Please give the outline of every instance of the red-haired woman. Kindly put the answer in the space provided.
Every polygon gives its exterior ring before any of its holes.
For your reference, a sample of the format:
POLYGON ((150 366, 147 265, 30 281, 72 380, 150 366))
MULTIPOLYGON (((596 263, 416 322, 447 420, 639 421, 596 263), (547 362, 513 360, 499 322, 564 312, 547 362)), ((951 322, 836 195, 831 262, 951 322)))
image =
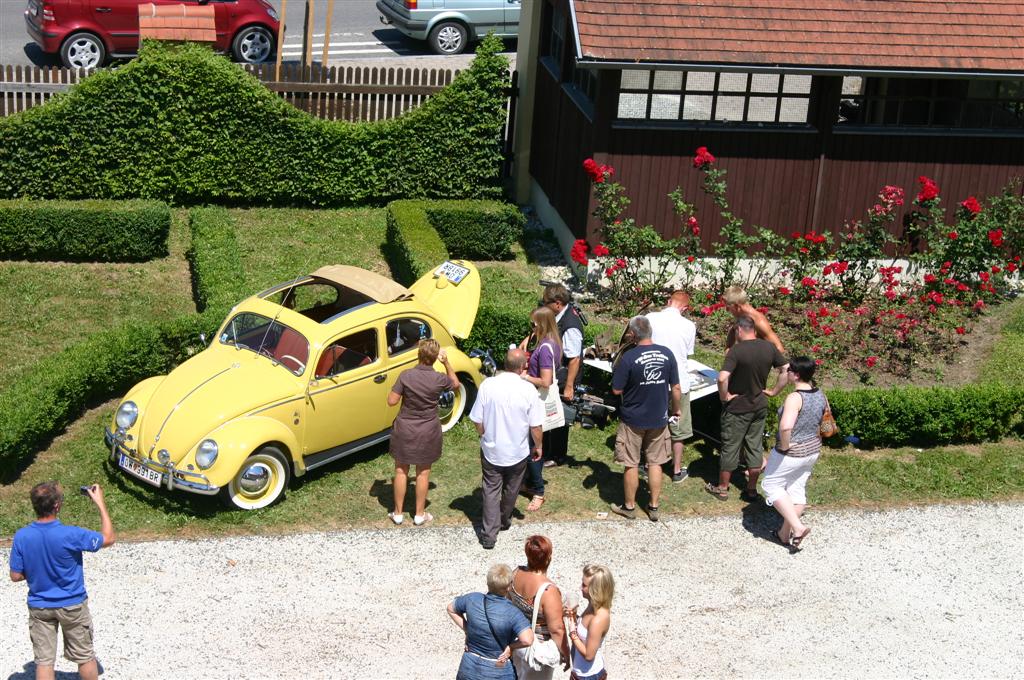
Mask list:
MULTIPOLYGON (((508 590, 507 598, 532 622, 535 605, 540 601, 534 633, 538 640, 553 640, 560 651, 563 663, 568 671, 569 652, 562 614, 563 610, 561 594, 557 587, 546 577, 552 556, 552 543, 546 536, 534 535, 526 538, 525 551, 528 565, 514 569, 512 583, 508 590)), ((539 671, 532 669, 526 661, 527 648, 513 651, 513 660, 518 680, 549 680, 553 676, 554 667, 547 667, 539 671)))

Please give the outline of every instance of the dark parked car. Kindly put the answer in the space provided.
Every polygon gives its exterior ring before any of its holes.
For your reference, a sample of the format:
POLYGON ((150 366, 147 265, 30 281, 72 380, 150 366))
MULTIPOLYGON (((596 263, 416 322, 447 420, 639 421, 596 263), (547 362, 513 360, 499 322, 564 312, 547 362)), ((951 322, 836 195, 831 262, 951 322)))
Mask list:
POLYGON ((521 7, 521 0, 377 0, 376 7, 381 13, 381 21, 392 26, 410 38, 427 41, 431 49, 438 54, 458 54, 465 51, 469 43, 477 40, 493 31, 495 35, 505 38, 517 38, 521 7))
MULTIPOLYGON (((128 57, 137 53, 139 42, 138 7, 144 0, 29 0, 24 14, 29 35, 46 54, 58 54, 66 67, 89 68, 103 65, 109 57, 128 57)), ((236 60, 248 63, 257 63, 267 60, 273 53, 279 22, 277 11, 265 0, 145 0, 158 5, 211 5, 215 9, 216 37, 214 49, 224 52, 230 51, 236 60)))

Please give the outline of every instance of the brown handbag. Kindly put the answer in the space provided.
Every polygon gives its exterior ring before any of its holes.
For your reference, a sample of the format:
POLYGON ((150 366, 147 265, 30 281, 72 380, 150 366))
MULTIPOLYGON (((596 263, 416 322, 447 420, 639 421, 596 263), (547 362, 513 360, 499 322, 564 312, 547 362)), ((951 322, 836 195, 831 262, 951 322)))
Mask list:
POLYGON ((831 410, 829 402, 826 397, 826 405, 819 426, 819 434, 822 439, 826 439, 835 436, 839 431, 837 424, 831 410))

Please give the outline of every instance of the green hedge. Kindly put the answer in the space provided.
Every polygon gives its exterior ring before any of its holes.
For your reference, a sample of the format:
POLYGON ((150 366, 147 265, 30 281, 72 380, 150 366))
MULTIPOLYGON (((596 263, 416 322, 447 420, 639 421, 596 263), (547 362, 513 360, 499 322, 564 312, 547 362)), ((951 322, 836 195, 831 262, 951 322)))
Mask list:
POLYGON ((997 441, 1016 432, 1020 433, 1024 416, 1024 387, 993 383, 955 387, 899 387, 886 389, 868 388, 847 391, 833 390, 828 392, 828 397, 841 432, 833 443, 841 446, 849 435, 857 436, 860 448, 897 447, 906 446, 929 447, 939 445, 997 441))
POLYGON ((449 258, 449 253, 437 230, 431 225, 424 207, 425 202, 414 200, 403 200, 390 203, 387 207, 387 221, 385 251, 394 279, 407 286, 412 284, 432 268, 449 258))
POLYGON ((479 260, 504 260, 512 257, 512 245, 522 237, 525 219, 522 213, 516 206, 504 203, 487 201, 454 201, 450 202, 436 202, 425 207, 429 222, 437 231, 453 258, 479 260))
MULTIPOLYGON (((60 353, 44 358, 0 393, 0 480, 7 481, 30 461, 54 437, 90 407, 122 394, 140 380, 166 371, 200 348, 199 333, 215 331, 220 319, 207 315, 193 315, 161 324, 129 324, 97 334, 60 353)), ((103 433, 96 432, 97 444, 103 433)))
POLYGON ((980 380, 1020 386, 1024 384, 1024 298, 1019 298, 1014 301, 1006 304, 1011 304, 1015 307, 1003 328, 1000 337, 995 344, 989 357, 982 369, 980 380))
POLYGON ((194 297, 198 311, 211 310, 214 314, 222 316, 234 305, 249 295, 246 291, 245 278, 239 246, 236 238, 233 221, 228 210, 223 208, 193 208, 189 214, 191 245, 187 253, 192 275, 194 297))
POLYGON ((12 200, 0 202, 0 259, 120 262, 144 261, 168 255, 167 242, 171 221, 171 211, 165 203, 154 201, 44 201, 12 200))
POLYGON ((223 204, 332 206, 381 203, 407 197, 466 198, 496 197, 500 194, 501 136, 505 121, 509 70, 500 39, 491 37, 483 41, 471 66, 421 106, 396 119, 371 123, 320 120, 296 109, 229 60, 205 47, 146 42, 138 58, 116 69, 100 71, 46 104, 0 120, 0 197, 71 198, 156 198, 183 205, 223 204))

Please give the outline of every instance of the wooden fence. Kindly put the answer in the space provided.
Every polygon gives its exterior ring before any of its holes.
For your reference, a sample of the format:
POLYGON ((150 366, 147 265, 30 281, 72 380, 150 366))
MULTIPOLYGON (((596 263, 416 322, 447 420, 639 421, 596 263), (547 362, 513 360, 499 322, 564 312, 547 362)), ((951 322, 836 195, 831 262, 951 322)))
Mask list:
MULTIPOLYGON (((418 106, 453 80, 458 71, 450 69, 355 67, 304 67, 299 64, 283 64, 277 79, 273 63, 245 67, 271 90, 296 107, 320 118, 354 121, 372 121, 392 118, 418 106)), ((0 116, 7 116, 44 103, 88 75, 86 71, 56 67, 16 66, 0 66, 0 116)))

